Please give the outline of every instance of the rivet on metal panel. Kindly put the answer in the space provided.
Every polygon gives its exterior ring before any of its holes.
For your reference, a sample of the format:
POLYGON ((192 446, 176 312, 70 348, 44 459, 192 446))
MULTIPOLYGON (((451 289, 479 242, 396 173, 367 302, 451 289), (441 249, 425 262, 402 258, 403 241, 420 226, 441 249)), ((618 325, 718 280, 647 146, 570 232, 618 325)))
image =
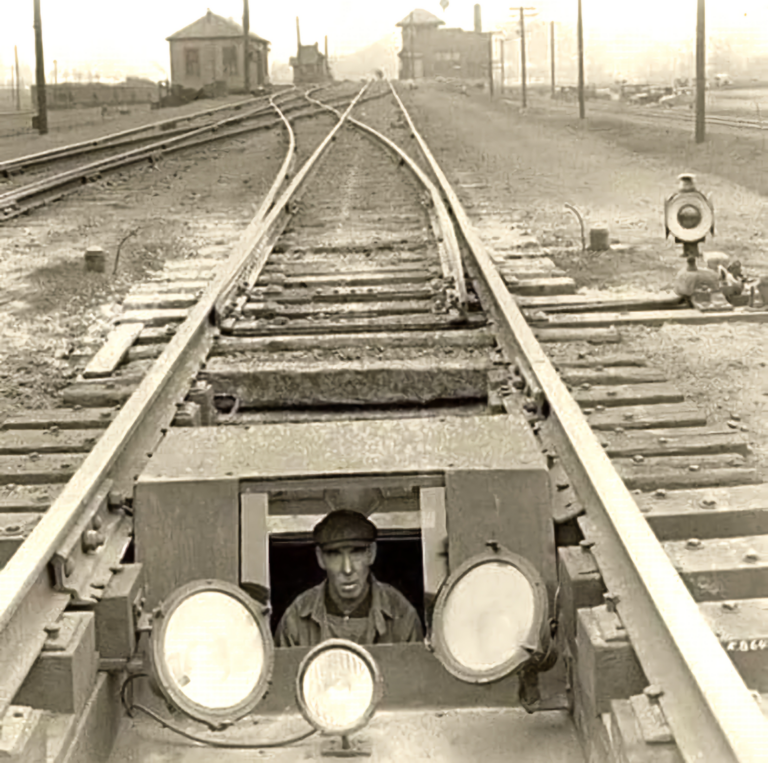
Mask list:
POLYGON ((620 600, 620 597, 616 594, 610 592, 606 592, 603 596, 607 608, 609 612, 616 613, 616 607, 620 600))
POLYGON ((658 686, 652 684, 644 688, 643 692, 649 699, 649 700, 657 702, 664 693, 662 689, 658 686))
POLYGON ((691 549, 702 549, 703 545, 701 540, 697 538, 689 538, 686 542, 686 548, 691 549))

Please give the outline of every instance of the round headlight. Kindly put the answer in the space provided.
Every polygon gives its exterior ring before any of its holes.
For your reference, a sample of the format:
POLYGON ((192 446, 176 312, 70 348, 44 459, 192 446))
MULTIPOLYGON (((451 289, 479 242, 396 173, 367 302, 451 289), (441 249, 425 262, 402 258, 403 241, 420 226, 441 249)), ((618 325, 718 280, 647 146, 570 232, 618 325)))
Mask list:
POLYGON ((183 712, 196 719, 212 724, 222 720, 235 720, 252 711, 266 691, 272 670, 274 647, 269 626, 261 606, 238 588, 222 581, 208 580, 193 582, 176 590, 163 602, 154 616, 150 652, 154 676, 166 699, 183 712))
POLYGON ((678 221, 683 228, 688 229, 696 228, 702 220, 702 217, 700 209, 693 205, 688 204, 680 208, 677 215, 678 221))
POLYGON ((446 581, 439 593, 434 610, 431 640, 436 655, 450 673, 462 680, 475 683, 486 683, 500 679, 520 668, 541 646, 540 636, 548 611, 546 587, 536 569, 524 558, 503 549, 473 557, 458 567, 446 581))
POLYGON ((314 647, 306 656, 299 667, 296 689, 299 708, 308 722, 323 733, 344 735, 363 727, 370 719, 382 695, 383 687, 377 664, 371 655, 361 646, 343 639, 330 639, 314 647))

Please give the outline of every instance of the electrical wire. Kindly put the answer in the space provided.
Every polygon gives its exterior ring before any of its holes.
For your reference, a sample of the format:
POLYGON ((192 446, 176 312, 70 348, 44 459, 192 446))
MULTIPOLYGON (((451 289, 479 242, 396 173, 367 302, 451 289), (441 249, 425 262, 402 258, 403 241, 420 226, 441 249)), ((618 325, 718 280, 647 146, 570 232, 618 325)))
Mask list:
POLYGON ((148 677, 147 673, 137 673, 129 676, 124 682, 121 688, 120 695, 121 701, 130 717, 134 717, 134 711, 139 710, 166 728, 194 742, 218 748, 241 749, 264 749, 282 747, 297 743, 306 739, 316 733, 316 729, 311 729, 303 733, 287 739, 270 742, 252 743, 240 743, 207 739, 188 732, 163 718, 153 710, 142 705, 135 703, 131 700, 130 705, 126 699, 126 690, 135 679, 141 677, 148 677))

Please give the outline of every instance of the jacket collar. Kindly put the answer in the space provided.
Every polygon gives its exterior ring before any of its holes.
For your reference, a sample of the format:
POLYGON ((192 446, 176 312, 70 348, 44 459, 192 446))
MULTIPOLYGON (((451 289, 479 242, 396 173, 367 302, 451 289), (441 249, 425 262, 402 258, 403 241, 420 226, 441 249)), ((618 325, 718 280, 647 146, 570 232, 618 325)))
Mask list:
MULTIPOLYGON (((371 601, 371 614, 377 633, 383 636, 387 630, 385 618, 393 619, 391 602, 383 585, 371 574, 370 579, 372 596, 371 601)), ((311 617, 323 630, 326 626, 327 614, 325 604, 325 599, 327 584, 327 580, 313 588, 303 603, 299 613, 302 618, 311 617)))

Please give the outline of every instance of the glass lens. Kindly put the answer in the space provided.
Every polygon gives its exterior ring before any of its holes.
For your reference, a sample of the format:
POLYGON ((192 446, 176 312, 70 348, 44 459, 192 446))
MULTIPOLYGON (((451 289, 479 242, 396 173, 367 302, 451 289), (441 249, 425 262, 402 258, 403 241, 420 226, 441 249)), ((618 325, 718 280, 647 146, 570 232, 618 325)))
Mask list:
POLYGON ((322 729, 330 732, 343 730, 352 727, 363 718, 371 703, 374 695, 374 679, 364 660, 355 654, 345 649, 329 649, 322 652, 313 660, 304 673, 302 687, 305 704, 310 715, 322 729))
POLYGON ((192 701, 208 708, 222 708, 231 707, 246 699, 258 682, 264 665, 264 645, 260 630, 251 613, 236 599, 222 592, 206 591, 191 595, 173 611, 167 624, 163 645, 167 668, 177 688, 192 701))
POLYGON ((701 211, 696 207, 692 205, 685 205, 678 211, 678 221, 683 228, 692 229, 699 225, 702 219, 701 211))
POLYGON ((535 598, 531 584, 521 572, 511 565, 495 562, 489 562, 473 569, 461 578, 447 598, 443 618, 444 639, 448 650, 461 665, 470 670, 483 671, 499 666, 511 658, 526 638, 533 624, 535 598))

